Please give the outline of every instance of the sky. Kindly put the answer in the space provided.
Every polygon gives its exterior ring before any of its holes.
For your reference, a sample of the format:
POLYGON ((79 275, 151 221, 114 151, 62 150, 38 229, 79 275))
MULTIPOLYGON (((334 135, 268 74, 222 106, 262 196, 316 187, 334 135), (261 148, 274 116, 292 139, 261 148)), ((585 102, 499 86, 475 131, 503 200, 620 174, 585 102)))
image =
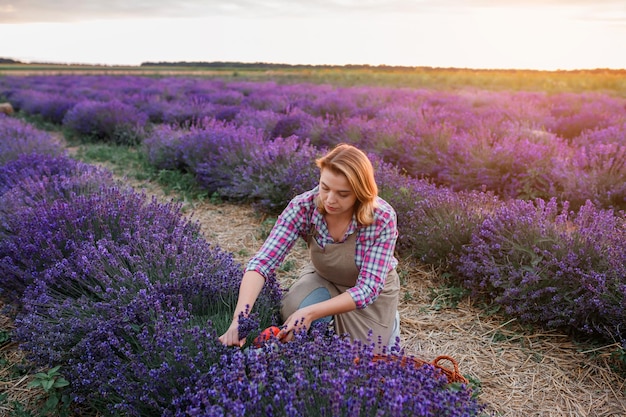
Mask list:
POLYGON ((218 61, 322 65, 385 65, 468 68, 562 70, 607 68, 626 69, 626 0, 253 0, 0 0, 0 58, 10 58, 25 62, 46 62, 114 65, 139 65, 143 62, 218 61))

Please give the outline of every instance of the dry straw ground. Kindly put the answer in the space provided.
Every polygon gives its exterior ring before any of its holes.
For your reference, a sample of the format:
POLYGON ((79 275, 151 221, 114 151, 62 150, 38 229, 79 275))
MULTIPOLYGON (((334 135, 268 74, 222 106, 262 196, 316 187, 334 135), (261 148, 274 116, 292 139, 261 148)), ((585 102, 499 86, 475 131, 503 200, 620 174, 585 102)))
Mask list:
MULTIPOLYGON (((611 345, 596 349, 592 352, 582 346, 578 346, 567 336, 549 332, 530 331, 516 322, 496 314, 490 314, 466 298, 455 306, 450 305, 446 291, 437 275, 426 266, 401 261, 399 267, 403 285, 400 310, 401 316, 401 342, 406 351, 429 361, 442 354, 455 358, 462 374, 479 383, 481 388, 480 398, 493 414, 513 417, 546 416, 576 416, 611 417, 626 416, 626 382, 611 370, 610 359, 611 345)), ((207 240, 234 254, 235 258, 243 263, 259 248, 271 225, 247 206, 195 202, 185 204, 185 213, 200 224, 207 240)), ((38 395, 26 387, 29 378, 25 376, 12 378, 4 374, 4 367, 0 367, 0 391, 6 391, 14 398, 38 395)), ((296 276, 298 268, 306 262, 307 254, 302 244, 293 250, 279 274, 280 281, 287 287, 296 276)), ((169 202, 177 196, 166 195, 155 184, 133 182, 134 189, 169 202)), ((2 347, 1 357, 18 362, 22 356, 14 343, 2 347)), ((12 324, 6 317, 0 317, 0 329, 10 329, 12 324)))

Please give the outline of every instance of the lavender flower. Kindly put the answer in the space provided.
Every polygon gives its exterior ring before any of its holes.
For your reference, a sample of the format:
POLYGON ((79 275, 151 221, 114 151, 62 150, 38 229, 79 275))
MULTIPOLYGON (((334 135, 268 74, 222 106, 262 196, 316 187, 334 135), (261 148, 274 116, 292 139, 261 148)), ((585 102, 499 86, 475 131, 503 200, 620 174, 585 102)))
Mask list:
POLYGON ((261 349, 246 351, 236 351, 229 355, 225 355, 199 380, 197 385, 187 390, 179 402, 175 416, 258 415, 287 416, 344 416, 365 415, 388 416, 414 415, 427 416, 479 416, 483 408, 472 398, 468 387, 463 386, 458 390, 450 390, 445 378, 428 365, 418 369, 402 366, 400 361, 372 361, 372 346, 353 342, 336 336, 328 337, 318 329, 314 329, 309 336, 301 332, 292 343, 268 343, 261 349))
POLYGON ((142 141, 142 149, 147 158, 148 162, 153 166, 159 169, 175 170, 176 169, 183 170, 185 166, 181 152, 179 148, 182 136, 188 133, 183 130, 170 125, 159 125, 153 129, 149 135, 142 141))
MULTIPOLYGON (((16 335, 33 360, 41 364, 64 363, 69 365, 66 377, 71 381, 74 400, 95 408, 128 415, 169 415, 176 399, 227 351, 217 338, 229 325, 242 272, 241 266, 233 261, 232 256, 209 244, 197 236, 197 231, 182 224, 165 233, 159 233, 156 227, 146 227, 146 233, 129 231, 129 238, 86 240, 78 244, 74 252, 52 266, 44 269, 26 290, 23 297, 23 310, 16 322, 16 335)), ((271 278, 264 288, 252 313, 261 326, 275 325, 281 292, 275 279, 271 278)))
POLYGON ((303 139, 309 138, 311 129, 314 126, 316 118, 302 111, 297 112, 295 111, 290 114, 283 117, 277 121, 270 134, 271 139, 279 137, 286 138, 293 135, 303 139))
POLYGON ((230 183, 219 189, 221 195, 240 201, 251 203, 255 207, 264 212, 271 213, 279 213, 287 204, 291 198, 315 186, 319 177, 318 169, 314 164, 315 158, 319 156, 319 152, 316 148, 309 145, 307 141, 302 141, 292 135, 288 138, 277 138, 249 151, 249 156, 241 161, 234 169, 231 175, 230 183))
POLYGON ((610 211, 597 210, 591 203, 587 203, 578 214, 568 213, 567 207, 560 209, 554 198, 548 202, 541 200, 534 202, 515 201, 502 207, 484 221, 461 257, 457 271, 465 281, 465 285, 477 294, 486 294, 505 307, 506 312, 526 322, 559 329, 564 328, 575 332, 591 334, 608 339, 624 340, 623 329, 626 322, 622 307, 626 293, 623 284, 625 253, 624 219, 610 211))
POLYGON ((64 92, 44 92, 28 90, 23 90, 18 93, 19 96, 15 98, 20 101, 20 109, 24 112, 30 115, 38 115, 45 121, 60 125, 62 123, 66 113, 75 105, 79 102, 78 98, 69 96, 64 92))
POLYGON ((0 113, 0 166, 4 165, 9 162, 17 158, 21 155, 34 153, 58 156, 63 154, 64 150, 60 142, 52 137, 49 133, 39 130, 19 119, 12 118, 0 113))
POLYGON ((183 160, 190 171, 196 174, 199 185, 211 194, 230 186, 232 182, 233 171, 251 161, 252 157, 256 151, 264 146, 262 133, 256 130, 247 128, 238 128, 232 125, 213 123, 198 129, 191 130, 190 133, 181 137, 179 148, 183 160))
POLYGON ((261 325, 259 319, 258 313, 251 313, 249 310, 249 306, 246 306, 246 311, 239 314, 238 321, 238 331, 239 339, 243 339, 248 337, 251 333, 259 330, 261 325))
POLYGON ((50 180, 54 178, 64 178, 69 179, 83 175, 92 177, 95 185, 95 179, 99 177, 102 185, 106 183, 112 185, 112 174, 106 170, 74 160, 66 156, 57 156, 42 154, 20 154, 15 160, 11 161, 0 167, 0 196, 16 187, 25 187, 27 183, 33 183, 41 181, 45 179, 50 180))
POLYGON ((35 204, 31 209, 11 221, 11 237, 0 241, 0 280, 4 289, 14 298, 20 294, 32 280, 46 269, 71 256, 84 241, 96 242, 102 239, 109 239, 124 245, 140 236, 151 236, 155 238, 166 236, 179 227, 197 231, 199 226, 184 221, 180 215, 179 208, 160 204, 154 201, 146 203, 144 196, 128 190, 123 191, 115 187, 103 188, 98 194, 78 195, 69 200, 57 199, 49 203, 45 200, 35 204))
POLYGON ((65 114, 62 125, 78 135, 91 140, 110 142, 118 144, 134 145, 140 142, 144 134, 144 130, 147 120, 147 116, 139 111, 134 107, 113 99, 109 102, 87 101, 82 101, 65 114))

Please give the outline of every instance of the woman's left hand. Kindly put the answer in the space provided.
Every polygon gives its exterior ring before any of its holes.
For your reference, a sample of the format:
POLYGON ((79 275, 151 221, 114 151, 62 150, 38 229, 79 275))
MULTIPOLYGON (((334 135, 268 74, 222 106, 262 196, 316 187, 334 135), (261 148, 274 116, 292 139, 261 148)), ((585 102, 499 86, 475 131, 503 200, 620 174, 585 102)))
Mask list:
POLYGON ((305 307, 296 311, 290 316, 286 320, 277 336, 279 340, 288 341, 293 339, 295 332, 302 331, 308 331, 312 323, 315 319, 311 313, 310 310, 305 307))

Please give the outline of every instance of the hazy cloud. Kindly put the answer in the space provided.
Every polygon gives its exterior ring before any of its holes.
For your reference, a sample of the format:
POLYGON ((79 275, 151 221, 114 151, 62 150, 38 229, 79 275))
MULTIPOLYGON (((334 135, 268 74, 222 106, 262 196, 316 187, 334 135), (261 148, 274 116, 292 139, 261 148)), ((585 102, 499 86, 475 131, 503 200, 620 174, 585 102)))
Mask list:
POLYGON ((386 13, 416 13, 465 11, 475 7, 503 8, 508 7, 523 7, 540 9, 546 7, 585 7, 601 16, 617 13, 617 16, 626 17, 626 3, 622 0, 306 0, 186 0, 182 1, 168 0, 142 0, 138 1, 118 0, 0 0, 0 23, 51 22, 63 22, 85 20, 131 18, 177 18, 234 15, 248 17, 288 16, 331 15, 353 14, 369 12, 386 13))

